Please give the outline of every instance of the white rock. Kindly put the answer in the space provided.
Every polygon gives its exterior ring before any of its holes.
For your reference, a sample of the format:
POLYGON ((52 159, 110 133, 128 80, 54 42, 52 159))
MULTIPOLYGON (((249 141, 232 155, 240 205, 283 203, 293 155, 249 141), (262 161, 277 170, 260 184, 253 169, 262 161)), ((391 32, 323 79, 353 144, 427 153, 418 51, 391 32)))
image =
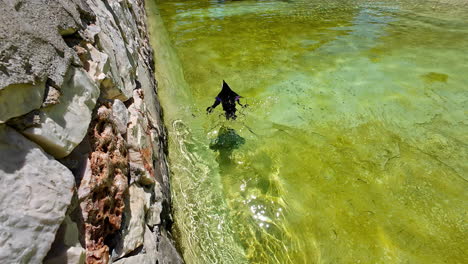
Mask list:
POLYGON ((60 103, 46 108, 40 109, 39 116, 40 120, 38 125, 25 129, 22 133, 35 142, 40 145, 43 149, 57 158, 61 158, 67 156, 82 140, 86 134, 91 118, 92 112, 99 94, 99 90, 94 83, 82 69, 71 67, 61 88, 62 95, 60 98, 60 103))
POLYGON ((156 120, 160 117, 160 113, 158 112, 158 108, 160 107, 156 93, 154 90, 154 85, 151 79, 153 78, 148 71, 152 69, 143 66, 145 65, 143 63, 138 65, 137 72, 138 79, 141 84, 141 88, 144 93, 144 101, 151 120, 156 120))
POLYGON ((128 108, 129 118, 127 129, 127 142, 129 146, 129 154, 130 168, 131 182, 135 181, 144 184, 151 184, 154 180, 153 157, 153 144, 152 139, 147 133, 151 131, 148 119, 148 115, 143 114, 148 112, 142 97, 144 97, 141 89, 135 89, 133 92, 133 104, 128 108))
MULTIPOLYGON (((132 61, 136 62, 138 59, 138 52, 137 42, 140 38, 138 34, 138 29, 135 18, 133 17, 132 13, 128 7, 129 3, 122 1, 109 1, 109 5, 117 18, 119 22, 119 28, 126 45, 128 51, 130 56, 129 57, 132 61)), ((132 65, 136 68, 136 64, 132 65)))
MULTIPOLYGON (((139 150, 135 150, 131 148, 128 149, 129 154, 130 176, 130 183, 134 183, 135 182, 147 185, 153 184, 155 181, 154 177, 148 172, 144 165, 143 156, 139 150)), ((132 131, 135 131, 135 126, 134 128, 132 131)))
POLYGON ((82 28, 80 15, 86 15, 86 11, 80 0, 71 0, 67 1, 50 1, 46 2, 40 1, 0 1, 0 63, 1 67, 0 74, 0 124, 10 118, 23 115, 39 107, 42 103, 44 96, 45 83, 48 78, 58 86, 62 85, 66 73, 70 64, 75 57, 72 49, 67 46, 61 34, 70 34, 82 28))
POLYGON ((123 102, 119 99, 115 99, 112 108, 113 113, 112 111, 113 118, 115 122, 120 133, 123 135, 127 132, 128 114, 127 109, 123 102))
POLYGON ((92 24, 87 26, 83 33, 84 38, 88 41, 92 43, 96 42, 95 41, 95 37, 101 30, 99 26, 92 24))
POLYGON ((157 260, 158 258, 158 263, 163 264, 175 264, 184 263, 184 262, 178 253, 172 241, 168 237, 167 232, 163 231, 159 234, 159 238, 157 242, 157 247, 158 253, 157 260))
POLYGON ((90 60, 87 61, 87 62, 89 66, 88 71, 87 71, 89 75, 95 82, 99 84, 100 83, 106 78, 106 74, 110 71, 110 66, 108 58, 109 58, 107 54, 103 53, 98 50, 92 45, 88 43, 86 46, 86 48, 89 53, 90 60))
MULTIPOLYGON (((89 159, 90 158, 88 158, 83 166, 84 166, 84 170, 80 185, 77 191, 79 201, 80 200, 82 200, 91 195, 91 191, 90 187, 93 176, 92 174, 91 163, 89 159)), ((83 214, 86 214, 86 215, 82 215, 85 220, 88 216, 84 210, 83 214)))
POLYGON ((148 210, 147 217, 147 225, 152 227, 161 223, 160 215, 162 211, 162 204, 160 202, 152 204, 148 210))
POLYGON ((122 231, 122 238, 115 250, 117 257, 122 257, 129 253, 140 246, 143 245, 145 228, 145 209, 147 202, 147 197, 146 193, 143 188, 135 184, 131 184, 129 188, 129 207, 125 208, 124 218, 125 220, 123 224, 122 231))
POLYGON ((145 230, 144 239, 144 248, 146 253, 151 256, 156 257, 157 253, 157 242, 156 244, 157 239, 156 235, 146 226, 145 230))
POLYGON ((0 191, 0 218, 0 263, 4 264, 13 263, 40 263, 49 250, 51 244, 54 240, 56 231, 64 219, 67 208, 70 203, 73 192, 74 178, 71 172, 64 166, 42 151, 38 146, 7 126, 0 125, 0 191))
POLYGON ((134 93, 133 97, 134 103, 128 108, 129 116, 129 122, 128 126, 127 139, 128 143, 136 149, 150 147, 150 140, 145 131, 148 127, 148 122, 147 117, 142 113, 146 113, 146 106, 143 100, 140 95, 141 91, 140 89, 136 89, 133 93, 134 93))
POLYGON ((145 228, 144 239, 144 252, 147 252, 146 253, 138 255, 120 259, 112 263, 117 264, 130 264, 139 263, 148 264, 152 264, 156 263, 158 255, 157 248, 156 240, 157 240, 156 236, 152 233, 150 229, 146 226, 145 228))
POLYGON ((0 123, 4 123, 4 122, 13 117, 20 116, 40 107, 42 103, 44 96, 45 86, 45 82, 41 82, 36 84, 16 84, 8 86, 0 90, 0 123))
POLYGON ((155 184, 153 188, 154 196, 153 202, 151 204, 151 196, 147 202, 147 206, 148 208, 146 216, 146 224, 151 227, 153 227, 161 223, 161 218, 160 216, 162 211, 162 207, 163 195, 162 193, 160 184, 156 181, 155 184))
MULTIPOLYGON (((101 31, 97 34, 99 38, 99 44, 103 52, 109 55, 110 71, 106 79, 102 82, 103 97, 109 99, 113 99, 117 98, 125 101, 132 96, 132 90, 136 87, 135 78, 136 59, 134 57, 136 46, 126 43, 119 27, 123 24, 116 21, 113 15, 113 10, 108 10, 103 1, 97 0, 87 0, 87 2, 96 15, 96 25, 100 27, 101 31)), ((120 20, 125 18, 120 17, 116 18, 120 20)))

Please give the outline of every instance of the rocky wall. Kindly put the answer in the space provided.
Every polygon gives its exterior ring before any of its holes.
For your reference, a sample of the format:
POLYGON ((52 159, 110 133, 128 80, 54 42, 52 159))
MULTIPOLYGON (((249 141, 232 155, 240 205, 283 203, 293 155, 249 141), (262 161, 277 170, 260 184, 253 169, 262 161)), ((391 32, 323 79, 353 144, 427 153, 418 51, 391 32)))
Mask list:
POLYGON ((157 98, 157 84, 154 78, 153 51, 149 44, 144 0, 0 0, 0 115, 0 263, 183 263, 172 241, 170 231, 172 225, 166 131, 162 121, 162 111, 157 98))

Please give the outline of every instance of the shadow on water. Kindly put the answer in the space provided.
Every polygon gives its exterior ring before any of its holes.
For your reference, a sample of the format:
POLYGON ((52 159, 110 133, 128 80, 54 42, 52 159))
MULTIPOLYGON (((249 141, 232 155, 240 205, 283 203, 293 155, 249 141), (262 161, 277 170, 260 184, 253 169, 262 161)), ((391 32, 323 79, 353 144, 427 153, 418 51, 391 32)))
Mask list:
POLYGON ((231 159, 231 155, 234 150, 239 148, 245 143, 245 139, 239 135, 237 133, 234 129, 222 126, 219 131, 219 133, 217 137, 211 141, 210 145, 210 149, 214 150, 219 152, 219 156, 217 158, 217 162, 219 163, 221 170, 228 169, 234 164, 231 159))

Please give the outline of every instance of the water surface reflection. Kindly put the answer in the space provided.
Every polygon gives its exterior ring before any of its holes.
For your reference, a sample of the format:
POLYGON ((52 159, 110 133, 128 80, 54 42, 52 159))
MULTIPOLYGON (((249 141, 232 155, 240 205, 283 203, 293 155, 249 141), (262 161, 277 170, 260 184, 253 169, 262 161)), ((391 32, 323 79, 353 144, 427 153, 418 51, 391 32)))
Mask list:
MULTIPOLYGON (((346 1, 233 1, 159 1, 159 6, 184 69, 184 78, 189 85, 191 96, 188 110, 179 113, 191 135, 174 143, 170 153, 174 176, 176 217, 181 230, 184 255, 189 263, 396 263, 463 263, 468 252, 466 214, 468 156, 467 141, 468 121, 466 117, 468 52, 468 7, 443 5, 436 1, 346 1), (210 104, 212 100, 205 95, 217 93, 219 79, 226 79, 252 106, 235 122, 226 124, 214 134, 212 127, 219 122, 219 116, 207 116, 197 106, 210 104), (185 163, 181 155, 193 156, 193 162, 185 163), (177 149, 187 150, 179 155, 177 149), (219 229, 216 221, 222 222, 219 229)), ((167 88, 168 94, 179 87, 167 88)), ((178 138, 175 129, 171 136, 178 138)))

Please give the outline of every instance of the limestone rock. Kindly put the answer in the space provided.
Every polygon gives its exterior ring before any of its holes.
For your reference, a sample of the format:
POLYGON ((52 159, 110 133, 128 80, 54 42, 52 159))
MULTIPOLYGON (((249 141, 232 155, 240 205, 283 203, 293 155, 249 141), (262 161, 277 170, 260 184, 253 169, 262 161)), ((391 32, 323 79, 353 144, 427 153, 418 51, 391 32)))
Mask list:
POLYGON ((41 106, 41 107, 45 108, 46 107, 60 103, 60 99, 59 99, 61 95, 61 91, 51 85, 48 85, 46 82, 46 94, 45 99, 41 106))
POLYGON ((146 225, 144 235, 144 251, 145 253, 134 256, 123 258, 117 261, 113 263, 117 264, 130 264, 137 263, 152 264, 156 263, 157 259, 157 246, 156 242, 157 238, 156 237, 146 225))
MULTIPOLYGON (((67 264, 84 264, 85 262, 85 250, 81 247, 70 247, 66 252, 66 258, 67 264)), ((64 263, 63 261, 61 262, 57 262, 57 264, 61 264, 64 263)), ((43 263, 46 264, 48 263, 43 263)))
POLYGON ((161 189, 162 189, 159 183, 155 181, 155 184, 152 189, 154 196, 149 200, 148 207, 146 215, 146 225, 152 228, 157 225, 161 224, 161 220, 162 204, 164 198, 161 189))
POLYGON ((145 229, 144 240, 144 250, 146 254, 153 257, 153 259, 156 259, 158 247, 157 246, 157 239, 158 241, 156 234, 154 234, 146 225, 145 229))
POLYGON ((88 25, 82 35, 83 35, 84 39, 92 44, 94 44, 96 39, 95 38, 98 33, 102 31, 101 30, 100 27, 94 24, 90 24, 92 25, 88 25))
MULTIPOLYGON (((84 167, 83 173, 79 188, 77 189, 78 199, 81 201, 91 196, 91 190, 93 178, 91 166, 91 162, 88 158, 83 165, 84 167)), ((83 214, 83 218, 85 219, 88 217, 87 212, 88 211, 84 211, 83 214)))
MULTIPOLYGON (((135 79, 135 75, 136 58, 131 54, 135 54, 136 46, 125 42, 129 40, 123 36, 121 30, 124 25, 120 22, 126 20, 122 17, 119 17, 115 10, 109 9, 103 1, 97 0, 87 0, 87 2, 95 13, 97 18, 96 25, 102 30, 97 35, 99 39, 99 44, 103 52, 109 55, 110 72, 108 78, 102 82, 103 97, 109 99, 113 99, 117 98, 125 101, 132 96, 132 91, 136 86, 135 79)), ((119 4, 118 1, 110 1, 112 5, 115 3, 119 4)), ((127 8, 123 3, 121 8, 127 8)))
POLYGON ((110 263, 109 248, 113 248, 119 263, 180 263, 180 257, 166 256, 177 252, 163 230, 169 214, 168 170, 165 155, 166 136, 162 121, 161 108, 157 100, 152 51, 148 41, 143 0, 74 0, 58 1, 36 0, 0 0, 0 122, 13 126, 24 135, 0 124, 0 189, 15 189, 7 195, 0 192, 0 263, 84 263, 110 263), (70 217, 62 218, 72 191, 73 179, 67 186, 71 174, 66 168, 51 158, 46 152, 53 155, 74 172, 78 185, 76 207, 71 204, 73 221, 70 217), (103 99, 100 106, 93 112, 100 92, 103 99), (122 103, 133 97, 129 110, 125 106, 131 102, 122 103), (6 207, 14 203, 15 212, 6 207), (164 217, 160 218, 164 203, 164 217), (41 191, 41 196, 36 196, 36 190, 41 191), (78 237, 86 250, 81 247, 78 237))
MULTIPOLYGON (((168 167, 166 160, 167 137, 162 118, 162 112, 155 89, 156 85, 153 74, 150 70, 149 61, 145 61, 143 56, 139 58, 143 63, 139 64, 137 72, 138 79, 141 84, 140 98, 133 97, 136 103, 134 107, 140 111, 144 111, 147 122, 149 127, 147 131, 150 135, 151 146, 152 148, 151 153, 153 157, 154 165, 149 168, 153 169, 151 174, 148 173, 142 174, 141 180, 153 180, 148 176, 151 176, 160 183, 164 194, 170 204, 169 178, 168 167)), ((131 169, 131 173, 140 171, 142 162, 135 162, 131 163, 131 168, 136 168, 135 170, 131 169)), ((141 154, 132 155, 132 150, 130 150, 130 158, 132 162, 132 157, 142 160, 141 154)), ((136 114, 130 105, 129 112, 134 116, 138 116, 136 114)), ((149 55, 152 59, 152 51, 148 46, 147 51, 149 55)), ((129 122, 133 124, 135 122, 131 121, 129 122)), ((132 181, 134 178, 132 174, 132 181)))
MULTIPOLYGON (((138 64, 137 73, 138 79, 141 85, 141 89, 145 96, 143 99, 145 103, 147 112, 152 120, 156 120, 159 121, 161 114, 161 108, 157 98, 156 92, 153 90, 155 86, 154 80, 154 76, 150 72, 151 69, 149 69, 142 64, 138 64)), ((162 119, 161 122, 162 125, 162 119)))
POLYGON ((167 264, 175 264, 184 263, 182 259, 173 245, 171 241, 167 236, 166 233, 161 233, 157 228, 154 233, 147 227, 145 227, 143 253, 137 255, 124 258, 120 259, 112 263, 117 264, 130 264, 137 263, 152 264, 156 263, 167 264))
POLYGON ((181 258, 176 249, 171 239, 169 238, 167 233, 163 230, 158 234, 157 249, 156 259, 158 260, 158 263, 165 264, 175 264, 184 263, 183 259, 181 258))
POLYGON ((122 225, 121 243, 117 245, 114 254, 113 252, 114 259, 123 257, 134 251, 143 245, 147 249, 148 232, 151 232, 148 227, 153 227, 161 223, 160 215, 162 210, 162 201, 163 199, 159 184, 156 182, 152 185, 143 187, 136 183, 130 185, 129 190, 128 204, 126 207, 124 214, 124 222, 122 225))
POLYGON ((13 84, 6 87, 0 90, 0 123, 4 123, 9 119, 13 117, 20 116, 40 107, 44 96, 45 86, 45 82, 39 82, 32 84, 13 84))
POLYGON ((89 43, 86 43, 81 46, 75 46, 78 55, 85 69, 88 74, 98 85, 105 80, 110 69, 110 63, 109 65, 108 55, 99 51, 99 50, 89 43))
POLYGON ((141 89, 137 89, 133 91, 133 104, 128 108, 129 116, 127 135, 127 141, 129 146, 129 150, 131 182, 135 181, 144 184, 151 184, 154 180, 153 157, 153 139, 148 135, 151 135, 152 126, 149 121, 148 116, 143 113, 146 113, 146 106, 143 100, 144 95, 141 89))
POLYGON ((142 245, 143 245, 145 228, 145 216, 146 208, 148 203, 147 199, 147 195, 144 189, 136 184, 132 184, 129 188, 129 203, 125 210, 124 217, 125 215, 125 220, 122 226, 122 237, 121 242, 116 248, 116 257, 122 257, 126 255, 142 245))
POLYGON ((0 263, 40 263, 48 251, 54 239, 56 232, 63 220, 73 192, 74 180, 73 176, 69 170, 40 149, 37 145, 25 138, 14 130, 5 125, 0 125, 0 185, 0 189, 5 190, 0 193, 0 263))
POLYGON ((117 128, 119 131, 119 133, 123 135, 127 133, 128 114, 127 109, 123 102, 118 99, 115 99, 112 108, 114 121, 116 124, 117 128))
POLYGON ((146 223, 147 225, 153 227, 161 223, 161 216, 162 208, 162 204, 160 201, 151 205, 147 212, 146 223))
POLYGON ((71 67, 67 75, 65 82, 61 88, 62 94, 59 104, 52 105, 46 108, 40 109, 38 114, 39 122, 21 132, 38 144, 49 153, 58 158, 61 158, 67 155, 82 141, 87 132, 91 117, 92 112, 99 94, 99 90, 83 70, 77 68, 71 67))
POLYGON ((87 7, 80 0, 60 1, 29 0, 21 1, 1 1, 0 6, 0 96, 0 122, 4 122, 9 118, 22 115, 40 106, 42 102, 45 82, 49 79, 60 87, 69 66, 74 56, 72 51, 66 44, 60 33, 65 34, 73 33, 83 27, 80 16, 80 11, 89 15, 87 7))

